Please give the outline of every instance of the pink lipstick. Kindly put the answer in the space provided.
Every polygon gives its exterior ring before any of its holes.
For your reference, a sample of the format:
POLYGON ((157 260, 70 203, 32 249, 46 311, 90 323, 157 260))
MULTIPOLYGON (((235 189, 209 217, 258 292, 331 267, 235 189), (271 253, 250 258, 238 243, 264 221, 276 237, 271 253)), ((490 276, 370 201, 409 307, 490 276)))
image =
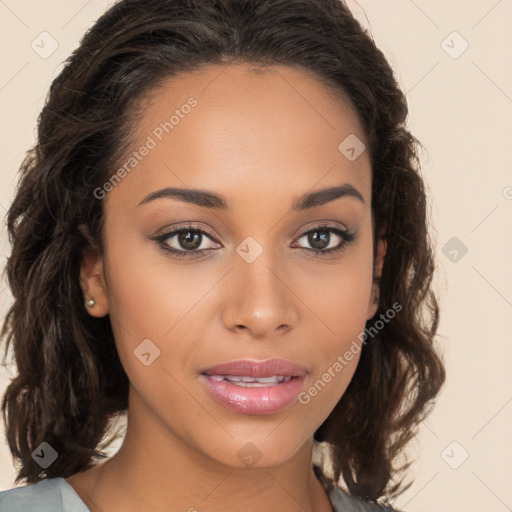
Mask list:
POLYGON ((201 378, 210 394, 221 404, 233 411, 246 414, 271 414, 280 411, 296 400, 308 373, 306 368, 283 359, 274 359, 262 361, 244 359, 216 365, 201 371, 201 378))

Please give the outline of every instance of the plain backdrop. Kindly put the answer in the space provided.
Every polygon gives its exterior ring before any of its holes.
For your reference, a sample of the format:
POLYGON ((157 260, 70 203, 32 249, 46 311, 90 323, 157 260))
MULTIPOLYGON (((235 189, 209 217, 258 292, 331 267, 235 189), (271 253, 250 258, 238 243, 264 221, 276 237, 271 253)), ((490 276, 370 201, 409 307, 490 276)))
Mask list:
MULTIPOLYGON (((442 303, 439 336, 447 367, 447 382, 430 417, 422 425, 417 440, 410 445, 409 453, 416 461, 409 471, 413 484, 394 504, 410 512, 450 512, 454 510, 504 512, 512 508, 512 233, 512 0, 361 0, 347 3, 369 31, 392 65, 407 96, 410 112, 409 128, 427 149, 421 155, 424 175, 430 190, 431 220, 437 243, 438 270, 435 283, 442 303)), ((0 212, 4 217, 14 193, 19 165, 26 151, 33 143, 37 117, 50 84, 87 28, 113 3, 105 0, 0 0, 0 43, 2 49, 0 83, 1 133, 1 169, 0 212)), ((13 487, 15 471, 2 429, 0 440, 0 491, 13 487)), ((0 288, 0 310, 3 318, 12 298, 4 280, 0 288)), ((0 389, 2 393, 15 368, 0 368, 0 389)), ((3 267, 9 248, 3 225, 0 243, 3 267)))

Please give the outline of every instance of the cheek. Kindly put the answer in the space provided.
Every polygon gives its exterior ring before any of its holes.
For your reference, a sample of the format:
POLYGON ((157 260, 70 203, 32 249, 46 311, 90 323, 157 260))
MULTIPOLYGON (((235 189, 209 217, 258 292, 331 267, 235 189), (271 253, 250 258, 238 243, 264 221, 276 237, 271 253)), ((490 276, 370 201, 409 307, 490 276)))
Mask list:
POLYGON ((191 310, 207 286, 210 279, 190 265, 177 266, 172 264, 172 260, 151 241, 147 240, 140 232, 136 232, 132 227, 119 225, 108 234, 109 244, 107 254, 107 270, 109 278, 109 307, 112 315, 125 325, 130 333, 134 335, 162 339, 185 314, 191 310))
POLYGON ((339 344, 339 349, 345 343, 364 329, 367 317, 368 307, 372 299, 371 294, 372 290, 373 274, 372 236, 369 228, 361 234, 356 245, 347 249, 345 253, 337 264, 325 266, 309 279, 302 293, 323 324, 330 336, 326 336, 327 345, 334 348, 339 344))
POLYGON ((322 398, 317 402, 323 402, 326 410, 334 406, 346 389, 357 367, 359 361, 362 342, 371 295, 373 276, 372 236, 370 230, 359 239, 358 245, 348 250, 344 258, 336 265, 328 266, 321 271, 326 273, 309 281, 309 289, 303 291, 307 300, 318 319, 318 336, 315 337, 316 361, 311 393, 307 392, 311 399, 315 396, 322 394, 322 398), (330 389, 324 393, 324 387, 330 389))
MULTIPOLYGON (((111 234, 107 254, 107 263, 109 312, 117 348, 121 361, 130 380, 145 368, 138 357, 149 350, 151 361, 155 354, 161 359, 155 359, 156 365, 151 364, 153 369, 163 365, 170 342, 180 328, 182 319, 187 319, 187 315, 204 291, 192 289, 186 273, 176 272, 166 263, 165 255, 160 255, 146 242, 135 241, 130 243, 128 238, 111 234), (148 350, 142 351, 146 346, 148 350)), ((179 361, 187 356, 188 347, 183 344, 173 344, 173 358, 179 361)))

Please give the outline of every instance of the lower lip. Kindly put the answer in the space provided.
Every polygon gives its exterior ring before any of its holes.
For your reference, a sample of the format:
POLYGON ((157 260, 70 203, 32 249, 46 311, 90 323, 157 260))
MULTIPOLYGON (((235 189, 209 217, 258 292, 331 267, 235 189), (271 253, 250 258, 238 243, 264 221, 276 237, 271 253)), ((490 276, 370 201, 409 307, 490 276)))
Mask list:
POLYGON ((304 382, 305 377, 294 377, 288 381, 273 386, 263 387, 244 387, 233 384, 225 380, 214 380, 209 375, 201 374, 201 380, 205 383, 208 390, 218 402, 227 408, 239 413, 257 415, 270 414, 275 413, 285 408, 296 400, 304 382))

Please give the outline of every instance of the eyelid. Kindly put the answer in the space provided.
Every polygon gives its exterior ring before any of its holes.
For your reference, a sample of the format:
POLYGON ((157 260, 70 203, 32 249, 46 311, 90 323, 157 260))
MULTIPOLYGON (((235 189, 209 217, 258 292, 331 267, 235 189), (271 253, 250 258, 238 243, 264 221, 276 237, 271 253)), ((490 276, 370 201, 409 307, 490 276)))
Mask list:
POLYGON ((299 238, 308 233, 317 229, 319 230, 322 229, 326 230, 329 229, 338 230, 349 233, 347 226, 341 223, 332 221, 325 220, 323 221, 318 221, 315 223, 306 227, 307 228, 301 228, 300 234, 295 238, 299 238))
POLYGON ((203 225, 192 223, 194 222, 186 222, 182 224, 173 225, 170 229, 163 228, 157 232, 156 237, 162 237, 166 235, 170 235, 174 234, 183 230, 189 230, 194 231, 203 232, 207 234, 215 241, 219 243, 217 239, 215 234, 208 228, 203 225))

